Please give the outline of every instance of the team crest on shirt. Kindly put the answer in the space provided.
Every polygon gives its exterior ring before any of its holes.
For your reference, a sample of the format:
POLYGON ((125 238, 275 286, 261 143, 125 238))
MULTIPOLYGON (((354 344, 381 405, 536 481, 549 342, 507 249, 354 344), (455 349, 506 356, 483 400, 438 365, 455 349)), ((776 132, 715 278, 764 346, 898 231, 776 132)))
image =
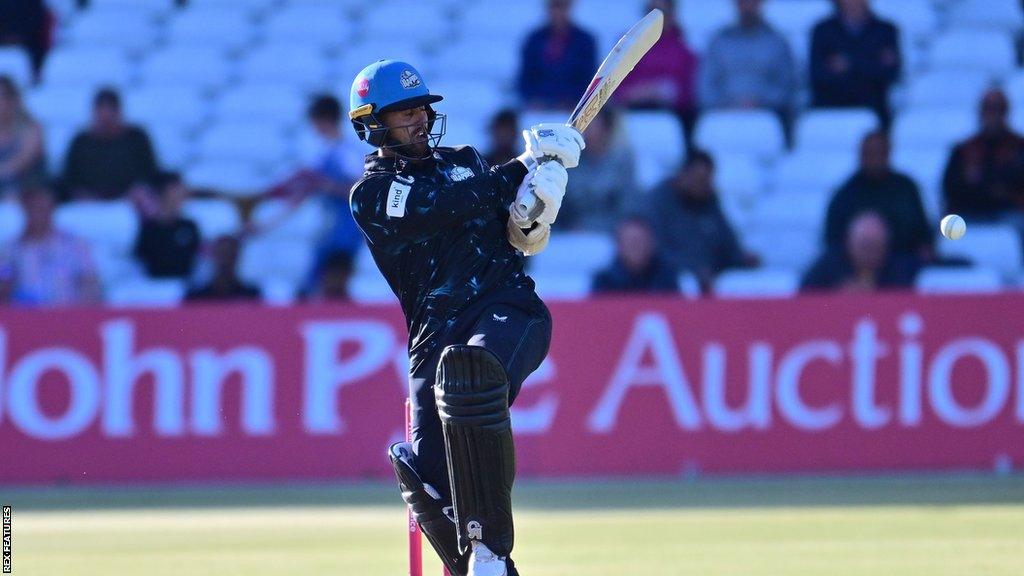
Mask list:
POLYGON ((421 81, 417 74, 416 74, 410 70, 404 70, 400 77, 400 82, 404 89, 412 89, 421 86, 421 81))
POLYGON ((474 176, 472 170, 466 167, 458 166, 454 166, 449 170, 448 175, 449 179, 455 182, 464 181, 474 176))

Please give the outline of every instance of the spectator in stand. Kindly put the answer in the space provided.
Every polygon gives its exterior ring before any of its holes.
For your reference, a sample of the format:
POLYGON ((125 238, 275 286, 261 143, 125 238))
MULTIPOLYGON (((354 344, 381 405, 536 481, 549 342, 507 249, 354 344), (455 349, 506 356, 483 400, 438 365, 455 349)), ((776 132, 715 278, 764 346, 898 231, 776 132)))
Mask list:
POLYGON ((658 41, 619 86, 615 94, 616 101, 630 109, 663 109, 675 112, 683 124, 687 137, 691 133, 696 117, 696 81, 698 62, 697 56, 686 43, 685 34, 677 19, 675 0, 650 0, 647 6, 647 11, 657 8, 665 13, 665 23, 662 35, 658 41))
POLYGON ((38 187, 24 189, 21 196, 26 222, 23 236, 4 253, 0 254, 0 301, 26 306, 40 307, 78 305, 100 302, 101 292, 90 248, 86 242, 56 230, 53 225, 54 195, 49 189, 38 187))
POLYGON ((914 256, 926 262, 933 258, 934 237, 925 214, 918 187, 908 176, 894 171, 890 163, 890 145, 888 136, 881 130, 866 135, 861 144, 859 168, 837 191, 829 204, 825 229, 825 243, 832 250, 841 250, 851 222, 859 213, 870 210, 875 211, 885 219, 890 234, 889 245, 896 254, 914 256))
POLYGON ((980 103, 980 132, 953 148, 944 173, 943 188, 947 212, 960 214, 970 221, 1011 224, 1019 230, 1024 238, 1024 137, 1012 131, 1007 122, 1009 103, 1005 93, 997 89, 986 92, 980 103))
POLYGON ((142 128, 128 124, 123 120, 120 95, 112 89, 104 88, 97 92, 93 105, 93 116, 91 126, 77 135, 73 140, 67 153, 62 183, 66 196, 75 199, 98 199, 107 200, 123 198, 132 187, 141 184, 152 185, 158 172, 157 161, 148 135, 142 128))
POLYGON ((43 134, 40 126, 29 114, 23 104, 19 90, 11 78, 0 75, 0 198, 15 194, 28 183, 37 183, 43 181, 46 175, 43 145, 43 134))
POLYGON ((613 109, 606 106, 588 127, 586 138, 587 146, 581 155, 578 167, 573 171, 558 219, 560 228, 613 233, 618 221, 632 208, 636 200, 636 185, 633 153, 625 139, 619 134, 617 116, 613 109))
POLYGON ((37 82, 51 44, 51 36, 52 16, 42 0, 0 0, 0 45, 21 45, 29 56, 37 82))
POLYGON ((649 196, 650 214, 649 218, 664 259, 674 272, 691 271, 706 293, 715 276, 726 268, 757 266, 758 259, 744 251, 720 206, 713 184, 715 166, 711 155, 695 149, 689 155, 678 173, 654 189, 649 196))
POLYGON ((786 39, 763 19, 760 0, 736 0, 739 18, 738 22, 721 30, 711 40, 700 68, 699 91, 702 106, 713 109, 767 109, 777 113, 788 130, 790 114, 795 102, 797 86, 794 59, 786 39))
POLYGON ((155 193, 147 189, 134 193, 143 217, 133 254, 144 266, 148 275, 153 278, 175 278, 188 279, 192 274, 201 243, 199 230, 196 223, 182 214, 182 208, 189 195, 189 190, 178 173, 167 172, 159 175, 155 193))
POLYGON ((349 292, 349 284, 353 274, 354 256, 351 252, 338 251, 327 256, 322 264, 318 280, 311 288, 304 299, 308 302, 347 302, 351 300, 349 292))
POLYGON ((213 277, 209 283, 203 287, 191 290, 186 294, 186 301, 218 301, 257 300, 260 296, 259 290, 243 282, 237 275, 237 267, 239 255, 239 240, 232 236, 221 236, 214 241, 210 251, 214 268, 213 277))
POLYGON ((592 283, 592 293, 659 292, 674 293, 679 291, 677 280, 673 272, 657 253, 654 237, 648 221, 641 217, 631 215, 620 222, 616 231, 616 257, 609 267, 596 274, 592 283))
POLYGON ((548 22, 528 35, 522 47, 520 69, 518 79, 518 93, 524 106, 531 109, 572 109, 589 83, 597 67, 595 38, 588 32, 577 26, 570 18, 572 0, 547 0, 548 22))
POLYGON ((520 154, 521 140, 518 116, 514 109, 507 108, 498 112, 491 120, 489 127, 490 144, 489 149, 484 157, 490 166, 497 166, 509 161, 520 154))
POLYGON ((889 245, 890 233, 884 218, 873 210, 860 213, 852 219, 846 232, 844 246, 829 248, 812 266, 806 273, 801 283, 803 291, 824 290, 838 290, 848 292, 873 292, 880 289, 909 288, 913 286, 919 265, 914 256, 896 254, 891 251, 889 245))
POLYGON ((860 107, 873 109, 878 115, 883 126, 888 127, 891 120, 888 102, 890 90, 901 74, 901 57, 897 27, 879 18, 871 11, 868 0, 836 0, 836 14, 815 25, 812 35, 810 65, 813 105, 819 107, 847 108, 860 107))

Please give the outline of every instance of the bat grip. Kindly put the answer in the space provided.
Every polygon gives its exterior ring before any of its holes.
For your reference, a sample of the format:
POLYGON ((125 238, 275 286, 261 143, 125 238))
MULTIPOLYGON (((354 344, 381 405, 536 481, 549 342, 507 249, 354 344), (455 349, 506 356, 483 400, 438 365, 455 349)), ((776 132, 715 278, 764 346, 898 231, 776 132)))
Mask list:
MULTIPOLYGON (((522 229, 529 229, 539 216, 544 211, 544 204, 536 196, 533 192, 531 184, 529 192, 521 198, 517 198, 514 204, 514 208, 511 215, 514 223, 522 229)), ((540 159, 538 165, 551 161, 562 163, 559 159, 553 156, 545 156, 540 159)))

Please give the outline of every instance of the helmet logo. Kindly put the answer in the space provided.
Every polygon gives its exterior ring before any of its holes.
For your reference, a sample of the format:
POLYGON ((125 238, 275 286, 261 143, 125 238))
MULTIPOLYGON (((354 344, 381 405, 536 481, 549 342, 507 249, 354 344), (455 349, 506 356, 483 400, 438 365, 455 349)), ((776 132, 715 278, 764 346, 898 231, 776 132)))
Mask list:
POLYGON ((404 89, 412 89, 421 86, 421 81, 417 74, 408 69, 402 72, 400 78, 400 82, 404 89))
POLYGON ((369 93, 369 82, 368 78, 364 77, 360 79, 357 89, 357 92, 360 97, 365 98, 369 93))

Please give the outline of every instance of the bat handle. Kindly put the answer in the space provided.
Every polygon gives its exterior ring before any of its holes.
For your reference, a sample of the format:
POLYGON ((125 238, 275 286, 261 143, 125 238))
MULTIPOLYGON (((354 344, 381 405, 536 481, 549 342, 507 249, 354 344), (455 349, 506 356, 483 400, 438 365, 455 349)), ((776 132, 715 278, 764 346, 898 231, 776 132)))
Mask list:
MULTIPOLYGON (((543 203, 534 194, 531 186, 528 194, 516 199, 513 211, 511 215, 514 223, 524 229, 529 229, 543 211, 544 207, 543 203)), ((537 165, 552 161, 561 163, 558 158, 551 156, 544 156, 537 165)))

